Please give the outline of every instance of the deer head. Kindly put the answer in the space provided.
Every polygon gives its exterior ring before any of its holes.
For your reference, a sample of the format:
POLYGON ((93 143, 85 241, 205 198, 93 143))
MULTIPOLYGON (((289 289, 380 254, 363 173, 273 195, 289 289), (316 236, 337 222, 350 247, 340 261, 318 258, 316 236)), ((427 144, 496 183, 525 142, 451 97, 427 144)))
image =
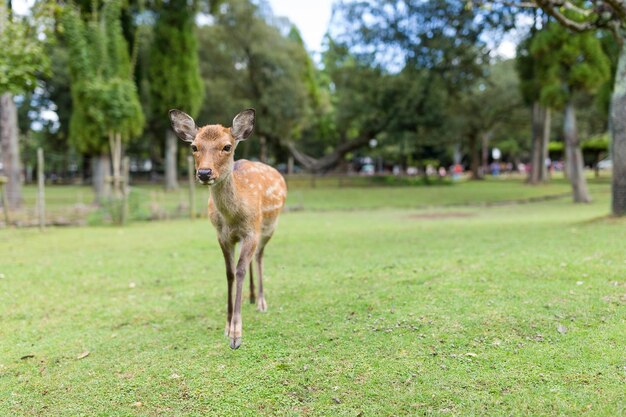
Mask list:
POLYGON ((255 120, 255 109, 244 110, 234 117, 231 128, 227 128, 221 125, 209 125, 199 128, 191 117, 182 111, 173 109, 169 112, 172 128, 180 139, 190 144, 195 161, 196 177, 203 185, 213 185, 218 183, 232 172, 234 161, 234 152, 238 143, 248 138, 253 131, 255 120))

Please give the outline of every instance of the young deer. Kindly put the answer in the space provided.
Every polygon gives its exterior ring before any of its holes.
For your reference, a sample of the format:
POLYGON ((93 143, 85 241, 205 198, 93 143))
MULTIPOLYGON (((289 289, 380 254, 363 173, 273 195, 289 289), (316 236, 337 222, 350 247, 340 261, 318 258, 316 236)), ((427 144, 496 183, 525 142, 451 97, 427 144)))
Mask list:
POLYGON ((243 286, 247 267, 250 266, 250 302, 255 302, 252 260, 255 255, 258 277, 258 288, 257 309, 263 313, 268 309, 263 290, 263 255, 265 246, 272 236, 277 224, 278 217, 284 205, 287 191, 286 184, 281 174, 273 168, 262 163, 243 160, 234 161, 234 152, 237 144, 250 136, 254 128, 255 112, 252 108, 235 115, 231 129, 219 125, 209 125, 199 128, 190 116, 179 110, 171 110, 169 114, 173 129, 179 138, 191 144, 195 162, 197 181, 212 187, 208 205, 209 218, 217 231, 217 237, 225 259, 228 290, 228 300, 226 334, 230 339, 230 347, 235 350, 241 345, 242 333, 241 307, 243 286), (235 269, 235 245, 241 241, 240 256, 235 269), (236 283, 235 301, 233 306, 232 292, 235 279, 236 283))

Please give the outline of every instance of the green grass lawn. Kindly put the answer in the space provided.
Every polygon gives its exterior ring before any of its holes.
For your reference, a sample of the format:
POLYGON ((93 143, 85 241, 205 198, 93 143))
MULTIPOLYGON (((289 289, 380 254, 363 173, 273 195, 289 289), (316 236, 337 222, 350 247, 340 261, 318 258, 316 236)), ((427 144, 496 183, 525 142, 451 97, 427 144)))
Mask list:
MULTIPOLYGON (((362 186, 339 187, 338 177, 322 177, 316 181, 316 187, 312 189, 309 177, 296 177, 289 180, 288 208, 322 211, 385 208, 415 208, 468 205, 480 205, 567 195, 571 192, 571 186, 561 178, 539 186, 527 186, 521 178, 507 179, 491 179, 481 182, 463 182, 446 185, 399 187, 368 185, 366 177, 356 177, 351 183, 363 182, 362 186)), ((179 218, 188 216, 189 194, 185 183, 181 183, 181 189, 165 193, 160 186, 143 184, 131 187, 130 214, 137 221, 156 217, 179 218)), ((90 206, 94 199, 92 189, 87 186, 47 186, 46 191, 46 208, 48 220, 77 219, 92 225, 105 224, 106 212, 90 206)), ((29 185, 24 188, 24 210, 18 213, 12 213, 12 218, 36 222, 36 186, 29 185)), ((593 197, 603 197, 609 193, 609 178, 589 179, 589 186, 593 197)), ((206 218, 206 208, 209 192, 208 188, 196 185, 196 213, 206 218)))
POLYGON ((566 198, 540 203, 494 207, 409 208, 467 202, 509 200, 513 184, 491 182, 434 188, 353 189, 332 191, 324 188, 302 191, 305 210, 285 213, 265 256, 268 314, 260 314, 247 302, 243 309, 243 346, 232 352, 224 335, 226 285, 223 260, 208 220, 135 223, 125 228, 102 227, 0 230, 0 416, 222 416, 226 415, 353 416, 433 415, 626 416, 626 221, 605 218, 609 205, 607 183, 594 184, 595 203, 575 206, 566 198))

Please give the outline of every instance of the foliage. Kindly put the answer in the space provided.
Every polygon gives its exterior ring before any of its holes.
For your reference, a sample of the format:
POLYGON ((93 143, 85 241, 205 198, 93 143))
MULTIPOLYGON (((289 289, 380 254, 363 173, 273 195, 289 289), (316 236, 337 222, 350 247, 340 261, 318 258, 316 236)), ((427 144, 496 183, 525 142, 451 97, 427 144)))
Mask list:
POLYGON ((553 108, 562 109, 571 98, 574 92, 582 91, 594 93, 606 82, 609 77, 610 63, 602 48, 600 41, 593 33, 572 34, 557 24, 552 23, 536 34, 530 47, 530 52, 539 66, 536 74, 541 86, 540 98, 543 104, 553 108))
POLYGON ((195 9, 189 6, 187 0, 172 0, 165 2, 161 2, 155 11, 156 19, 152 35, 152 42, 149 54, 149 61, 148 74, 150 94, 149 104, 151 115, 151 124, 163 129, 169 125, 167 114, 169 109, 178 108, 193 116, 198 115, 205 93, 199 67, 197 39, 194 32, 195 26, 195 9))
POLYGON ((297 140, 311 123, 315 106, 321 106, 322 97, 315 80, 314 68, 297 31, 290 24, 286 33, 281 33, 280 28, 274 25, 266 11, 246 0, 236 0, 221 8, 215 16, 215 24, 199 29, 203 47, 200 51, 207 99, 202 111, 202 120, 207 121, 218 121, 229 126, 234 115, 246 107, 255 107, 257 114, 256 133, 274 142, 297 140))
POLYGON ((123 36, 120 20, 120 4, 118 0, 107 0, 104 4, 100 16, 94 12, 90 21, 84 22, 78 10, 69 5, 64 12, 63 22, 67 44, 72 58, 69 62, 70 69, 73 111, 70 122, 70 138, 80 150, 93 152, 102 152, 106 147, 107 143, 105 139, 109 132, 119 132, 126 141, 143 131, 144 117, 132 75, 132 70, 126 42, 123 36))
POLYGON ((44 53, 45 47, 45 42, 39 39, 37 22, 25 18, 21 19, 10 16, 10 11, 3 1, 0 5, 0 43, 2 50, 0 57, 0 94, 9 93, 18 94, 34 90, 40 76, 48 74, 50 62, 48 56, 44 53))
POLYGON ((608 133, 603 133, 605 134, 598 135, 591 137, 586 140, 582 141, 581 145, 582 151, 597 152, 608 152, 610 147, 610 137, 608 133))

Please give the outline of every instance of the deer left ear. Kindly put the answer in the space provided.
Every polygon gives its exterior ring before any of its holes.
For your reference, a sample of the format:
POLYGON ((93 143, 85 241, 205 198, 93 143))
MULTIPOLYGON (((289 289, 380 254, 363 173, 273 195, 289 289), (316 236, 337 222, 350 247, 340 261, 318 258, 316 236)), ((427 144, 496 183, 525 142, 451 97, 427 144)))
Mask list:
POLYGON ((231 132, 234 137, 237 141, 242 141, 248 138, 252 133, 254 128, 255 120, 255 109, 248 109, 241 112, 234 117, 231 132))

